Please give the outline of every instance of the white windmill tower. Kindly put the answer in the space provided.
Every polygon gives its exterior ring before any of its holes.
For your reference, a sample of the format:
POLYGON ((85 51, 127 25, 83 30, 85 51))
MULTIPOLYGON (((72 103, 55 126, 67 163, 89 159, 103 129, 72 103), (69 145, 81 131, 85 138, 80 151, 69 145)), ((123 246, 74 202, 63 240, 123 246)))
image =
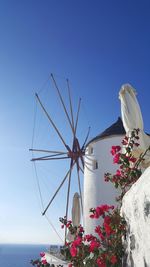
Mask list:
POLYGON ((113 185, 104 181, 104 174, 107 172, 114 173, 116 169, 116 165, 113 164, 113 160, 110 152, 112 145, 121 145, 121 142, 125 134, 125 131, 122 122, 121 118, 119 116, 118 120, 103 132, 88 142, 85 153, 84 177, 84 199, 83 203, 84 209, 84 227, 86 233, 94 233, 95 226, 98 224, 98 221, 94 220, 89 217, 90 211, 89 213, 90 208, 94 208, 102 204, 109 204, 111 205, 115 203, 116 191, 113 186, 113 185))

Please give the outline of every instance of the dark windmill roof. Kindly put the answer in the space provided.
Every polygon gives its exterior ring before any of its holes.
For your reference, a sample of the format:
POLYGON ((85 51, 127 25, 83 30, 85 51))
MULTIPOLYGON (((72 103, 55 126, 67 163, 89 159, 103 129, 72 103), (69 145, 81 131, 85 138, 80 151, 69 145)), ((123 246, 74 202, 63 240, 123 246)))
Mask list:
POLYGON ((98 140, 102 139, 109 136, 116 135, 124 135, 126 133, 124 128, 123 125, 122 121, 120 117, 118 117, 118 120, 104 131, 98 135, 94 138, 89 141, 87 145, 88 145, 92 142, 94 142, 98 140))

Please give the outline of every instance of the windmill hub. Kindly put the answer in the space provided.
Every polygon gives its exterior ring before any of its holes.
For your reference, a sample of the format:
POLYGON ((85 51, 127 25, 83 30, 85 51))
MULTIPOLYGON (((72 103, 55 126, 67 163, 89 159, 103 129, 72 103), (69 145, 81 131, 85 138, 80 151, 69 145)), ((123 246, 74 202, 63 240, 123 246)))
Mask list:
POLYGON ((81 150, 77 151, 69 151, 68 153, 68 157, 76 161, 78 158, 79 158, 83 155, 83 151, 81 150))

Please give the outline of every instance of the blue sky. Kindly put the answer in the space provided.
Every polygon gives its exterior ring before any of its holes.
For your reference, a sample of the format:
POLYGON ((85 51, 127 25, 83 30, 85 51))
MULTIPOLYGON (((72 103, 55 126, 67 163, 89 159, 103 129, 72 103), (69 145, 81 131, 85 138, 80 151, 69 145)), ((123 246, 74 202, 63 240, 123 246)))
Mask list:
MULTIPOLYGON (((30 161, 31 155, 28 150, 31 146, 35 102, 34 95, 35 91, 39 91, 51 72, 55 75, 60 84, 64 84, 64 77, 70 80, 75 101, 81 95, 83 106, 79 130, 79 135, 84 133, 89 124, 92 126, 91 137, 95 136, 113 123, 120 114, 120 103, 118 99, 118 94, 120 87, 123 83, 131 83, 137 90, 144 121, 145 131, 150 132, 149 111, 150 81, 149 77, 150 61, 150 2, 145 0, 120 1, 84 0, 70 0, 20 1, 2 0, 0 4, 0 115, 1 132, 0 145, 1 149, 0 158, 0 179, 1 183, 0 190, 0 243, 46 243, 59 242, 50 226, 42 216, 38 199, 37 187, 32 166, 30 161)), ((58 104, 52 92, 47 100, 45 88, 41 95, 54 118, 61 128, 69 143, 70 134, 66 127, 58 104)), ((43 127, 45 145, 59 147, 56 137, 49 127, 47 122, 38 110, 41 117, 40 132, 43 127)), ((62 178, 67 167, 62 166, 61 177, 59 168, 54 164, 50 166, 49 173, 55 178, 49 182, 53 184, 48 191, 47 198, 52 194, 59 181, 58 177, 62 178)), ((62 208, 57 204, 64 201, 62 192, 50 212, 51 221, 56 221, 62 208)), ((47 83, 45 87, 51 89, 51 85, 47 83)), ((65 89, 61 90, 65 97, 65 89)))

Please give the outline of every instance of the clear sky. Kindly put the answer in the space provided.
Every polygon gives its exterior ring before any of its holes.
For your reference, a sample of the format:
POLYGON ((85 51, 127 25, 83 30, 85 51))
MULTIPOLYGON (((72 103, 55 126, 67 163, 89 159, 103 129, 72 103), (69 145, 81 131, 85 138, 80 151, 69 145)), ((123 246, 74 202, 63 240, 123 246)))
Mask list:
MULTIPOLYGON (((80 122, 82 130, 90 124, 92 128, 91 137, 93 137, 115 122, 120 113, 120 103, 118 99, 118 94, 120 87, 123 83, 131 83, 137 90, 144 121, 145 131, 150 132, 149 114, 150 88, 150 0, 140 0, 113 1, 103 0, 58 0, 47 0, 43 1, 35 0, 0 0, 0 123, 1 127, 0 140, 0 243, 54 243, 59 241, 47 221, 41 215, 40 204, 38 200, 38 192, 32 165, 30 161, 31 155, 28 150, 31 146, 35 105, 34 92, 39 91, 51 72, 62 82, 65 80, 61 77, 70 78, 74 99, 81 96, 83 104, 83 115, 80 122)), ((62 127, 65 137, 69 140, 70 134, 61 118, 62 115, 52 93, 45 103, 50 105, 53 117, 62 127)), ((54 164, 50 166, 49 173, 57 179, 49 179, 50 187, 47 194, 49 198, 59 183, 57 177, 63 178, 66 166, 62 171, 54 164)), ((50 142, 47 148, 58 147, 57 141, 49 129, 42 113, 39 131, 45 126, 45 141, 48 137, 50 142)), ((50 216, 52 223, 60 215, 61 205, 64 201, 63 192, 58 198, 57 204, 53 205, 50 212, 50 216)))

